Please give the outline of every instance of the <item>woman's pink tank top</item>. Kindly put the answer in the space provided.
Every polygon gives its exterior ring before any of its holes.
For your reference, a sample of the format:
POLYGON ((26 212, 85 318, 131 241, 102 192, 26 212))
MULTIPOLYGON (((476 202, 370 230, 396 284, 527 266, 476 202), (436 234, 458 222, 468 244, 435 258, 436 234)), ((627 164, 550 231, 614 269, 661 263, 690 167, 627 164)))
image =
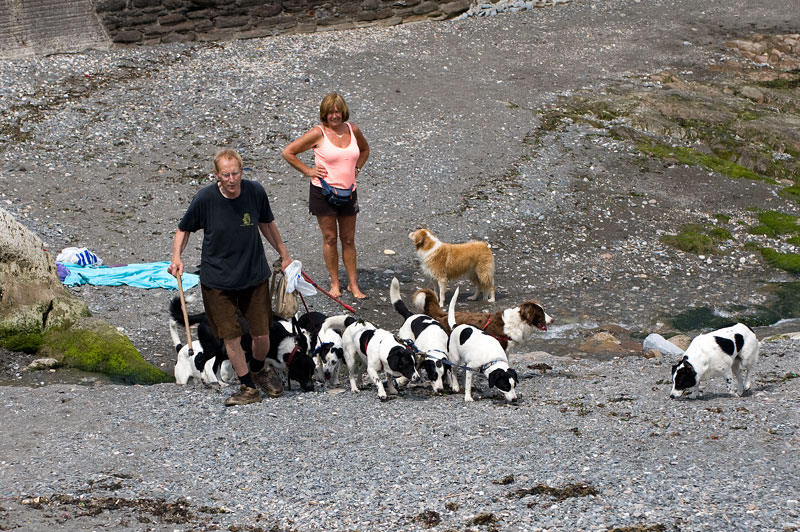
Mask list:
MULTIPOLYGON (((347 123, 350 133, 350 144, 344 148, 337 147, 329 140, 322 126, 316 126, 321 129, 323 137, 321 145, 313 150, 315 158, 315 165, 325 167, 328 173, 326 179, 329 185, 339 188, 348 188, 356 184, 355 168, 360 152, 351 124, 347 123)), ((321 187, 320 181, 316 177, 311 180, 314 186, 321 187)))

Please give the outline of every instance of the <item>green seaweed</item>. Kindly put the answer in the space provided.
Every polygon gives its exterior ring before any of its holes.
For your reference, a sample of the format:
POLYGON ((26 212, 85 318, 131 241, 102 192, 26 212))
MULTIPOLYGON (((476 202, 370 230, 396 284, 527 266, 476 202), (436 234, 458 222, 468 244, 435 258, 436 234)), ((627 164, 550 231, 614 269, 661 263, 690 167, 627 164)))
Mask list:
POLYGON ((127 337, 102 328, 86 329, 74 329, 70 327, 60 327, 46 332, 44 341, 47 350, 64 356, 61 361, 64 366, 92 372, 104 373, 123 382, 133 384, 153 384, 173 381, 172 376, 146 362, 127 337))
POLYGON ((690 166, 700 166, 712 171, 717 172, 732 178, 743 178, 774 183, 774 180, 764 177, 745 167, 713 155, 708 155, 693 149, 677 146, 673 146, 653 140, 640 140, 637 144, 638 149, 642 152, 661 159, 671 159, 690 166))
POLYGON ((782 253, 770 248, 761 248, 760 252, 767 263, 776 268, 784 270, 794 274, 800 274, 800 254, 792 253, 782 253))

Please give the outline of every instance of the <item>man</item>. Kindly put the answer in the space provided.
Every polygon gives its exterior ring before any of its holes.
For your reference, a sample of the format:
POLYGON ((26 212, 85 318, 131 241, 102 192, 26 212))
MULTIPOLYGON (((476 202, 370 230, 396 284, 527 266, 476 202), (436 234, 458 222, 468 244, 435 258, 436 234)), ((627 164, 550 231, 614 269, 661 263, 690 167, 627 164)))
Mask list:
POLYGON ((215 334, 223 340, 229 359, 241 382, 240 390, 225 400, 225 406, 248 404, 261 401, 261 394, 256 385, 274 398, 283 394, 282 381, 272 366, 265 367, 265 360, 269 350, 269 334, 272 317, 271 301, 268 283, 270 272, 261 239, 261 233, 280 256, 282 270, 292 262, 279 232, 263 186, 257 182, 242 179, 243 167, 241 156, 232 149, 218 151, 214 159, 214 172, 217 182, 199 191, 179 223, 174 239, 172 257, 168 272, 177 277, 184 272, 184 264, 181 257, 191 233, 200 229, 204 231, 201 255, 200 281, 206 316, 215 334), (241 343, 243 331, 238 319, 240 311, 252 337, 252 358, 249 367, 241 343))

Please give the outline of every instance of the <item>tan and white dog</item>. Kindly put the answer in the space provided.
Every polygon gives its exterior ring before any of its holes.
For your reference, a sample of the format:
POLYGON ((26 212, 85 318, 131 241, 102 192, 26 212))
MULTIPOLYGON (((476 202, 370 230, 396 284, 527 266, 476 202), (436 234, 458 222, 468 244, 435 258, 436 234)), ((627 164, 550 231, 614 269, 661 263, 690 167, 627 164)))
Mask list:
POLYGON ((467 275, 476 287, 476 292, 468 298, 475 301, 482 293, 487 301, 495 302, 495 288, 494 281, 495 265, 493 255, 488 245, 482 241, 473 241, 455 244, 445 243, 438 239, 430 230, 423 228, 410 233, 409 237, 413 242, 425 273, 438 283, 439 292, 438 296, 440 304, 443 305, 448 281, 467 275))

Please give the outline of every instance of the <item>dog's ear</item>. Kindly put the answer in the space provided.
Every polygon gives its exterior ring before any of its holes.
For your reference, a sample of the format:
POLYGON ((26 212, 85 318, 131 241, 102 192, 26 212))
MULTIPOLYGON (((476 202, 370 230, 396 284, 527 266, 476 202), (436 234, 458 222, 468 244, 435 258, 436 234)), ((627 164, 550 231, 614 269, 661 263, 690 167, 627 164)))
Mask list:
POLYGON ((494 370, 489 374, 488 378, 489 386, 490 388, 495 387, 496 387, 497 382, 500 375, 500 370, 494 370))
POLYGON ((510 368, 509 368, 507 372, 511 379, 512 377, 516 384, 517 382, 518 384, 519 380, 517 373, 514 369, 510 368))

